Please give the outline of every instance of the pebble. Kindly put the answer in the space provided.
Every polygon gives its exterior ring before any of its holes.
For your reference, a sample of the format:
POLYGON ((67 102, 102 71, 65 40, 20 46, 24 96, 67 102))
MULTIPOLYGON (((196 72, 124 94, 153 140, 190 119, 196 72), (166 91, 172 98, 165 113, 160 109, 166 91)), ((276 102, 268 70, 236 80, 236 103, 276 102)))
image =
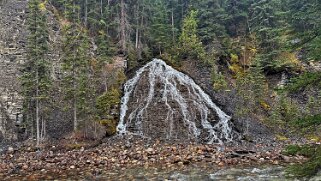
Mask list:
POLYGON ((22 169, 27 170, 28 169, 28 165, 26 164, 25 163, 22 167, 22 169))
POLYGON ((8 152, 10 153, 14 152, 14 148, 12 147, 8 147, 8 152))
POLYGON ((219 166, 223 166, 226 165, 222 162, 219 162, 218 165, 219 166))
POLYGON ((83 152, 85 150, 84 147, 81 147, 80 151, 83 152))
POLYGON ((153 148, 149 148, 145 150, 147 153, 151 153, 155 151, 154 150, 153 148))

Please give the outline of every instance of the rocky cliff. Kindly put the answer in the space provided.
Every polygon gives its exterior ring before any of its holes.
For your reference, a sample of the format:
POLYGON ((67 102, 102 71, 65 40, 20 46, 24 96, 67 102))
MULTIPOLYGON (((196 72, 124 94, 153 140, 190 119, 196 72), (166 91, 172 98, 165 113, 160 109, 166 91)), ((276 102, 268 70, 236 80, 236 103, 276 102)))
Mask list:
POLYGON ((16 139, 16 135, 14 133, 15 122, 21 120, 22 97, 19 94, 20 87, 18 79, 19 75, 19 69, 26 59, 26 23, 26 14, 27 0, 8 0, 6 1, 1 1, 0 6, 0 141, 5 138, 8 139, 16 139))

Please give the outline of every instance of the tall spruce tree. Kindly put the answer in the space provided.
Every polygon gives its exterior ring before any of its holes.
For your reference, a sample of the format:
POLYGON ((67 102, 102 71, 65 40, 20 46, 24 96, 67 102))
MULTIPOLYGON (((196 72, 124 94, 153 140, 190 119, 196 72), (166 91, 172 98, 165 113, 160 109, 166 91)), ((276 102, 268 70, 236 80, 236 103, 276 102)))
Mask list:
POLYGON ((181 34, 179 38, 181 53, 183 57, 197 58, 200 60, 204 60, 205 56, 205 51, 203 47, 202 43, 199 39, 198 35, 197 34, 197 21, 196 17, 197 15, 197 11, 193 10, 192 9, 188 15, 187 15, 183 21, 182 33, 181 34))
POLYGON ((79 24, 80 20, 78 19, 76 13, 79 8, 73 1, 69 1, 67 5, 68 9, 66 13, 66 21, 63 28, 63 68, 65 72, 63 83, 64 87, 64 91, 69 104, 71 109, 73 113, 73 117, 74 131, 77 131, 79 126, 79 118, 85 118, 88 114, 89 108, 88 104, 89 100, 89 83, 90 71, 89 56, 88 52, 89 48, 89 41, 87 35, 87 30, 79 24))
POLYGON ((286 17, 289 21, 291 33, 290 40, 288 40, 292 42, 292 47, 297 49, 302 48, 306 53, 304 58, 311 60, 321 60, 321 2, 317 0, 318 1, 301 0, 303 1, 288 0, 284 1, 285 9, 287 10, 286 17))
POLYGON ((33 123, 31 115, 34 115, 35 122, 36 128, 36 135, 37 145, 39 145, 41 140, 41 131, 45 132, 45 124, 46 114, 45 110, 49 107, 50 93, 51 80, 50 73, 50 66, 51 62, 47 59, 48 47, 48 39, 47 17, 46 13, 45 4, 38 0, 30 0, 28 3, 28 8, 30 12, 28 16, 28 38, 27 49, 28 59, 24 66, 22 79, 23 93, 25 99, 24 107, 25 113, 27 120, 25 121, 30 121, 31 126, 33 127, 33 123), (42 131, 40 127, 43 127, 42 131), (42 120, 42 123, 39 122, 42 120))
POLYGON ((243 1, 235 0, 227 0, 226 5, 226 11, 229 15, 226 22, 227 22, 227 28, 229 32, 230 35, 234 37, 237 36, 243 36, 248 32, 249 10, 250 4, 252 3, 251 0, 241 0, 243 1))
POLYGON ((226 45, 225 40, 229 39, 229 36, 227 32, 227 26, 228 14, 226 10, 225 11, 226 2, 221 0, 201 0, 197 1, 190 2, 193 4, 193 8, 197 9, 199 12, 197 17, 198 25, 197 32, 205 48, 207 54, 211 55, 207 57, 213 62, 225 54, 226 50, 226 45))
POLYGON ((280 1, 276 0, 269 1, 263 0, 259 0, 251 5, 250 22, 250 26, 251 30, 255 33, 258 39, 259 48, 260 64, 266 71, 274 71, 275 65, 278 63, 274 62, 277 58, 282 49, 280 42, 280 35, 281 27, 279 19, 280 18, 277 14, 280 9, 280 1))
POLYGON ((214 40, 221 39, 227 36, 227 34, 225 26, 225 22, 228 18, 228 14, 227 13, 222 5, 219 0, 204 0, 202 1, 201 1, 196 5, 199 10, 198 17, 199 22, 198 26, 199 32, 200 37, 203 43, 207 45, 212 43, 214 40))
POLYGON ((153 8, 153 15, 151 19, 151 24, 149 32, 152 44, 150 45, 156 48, 161 56, 162 55, 162 51, 171 45, 171 29, 170 18, 168 10, 166 5, 164 1, 160 0, 156 0, 151 4, 153 8))

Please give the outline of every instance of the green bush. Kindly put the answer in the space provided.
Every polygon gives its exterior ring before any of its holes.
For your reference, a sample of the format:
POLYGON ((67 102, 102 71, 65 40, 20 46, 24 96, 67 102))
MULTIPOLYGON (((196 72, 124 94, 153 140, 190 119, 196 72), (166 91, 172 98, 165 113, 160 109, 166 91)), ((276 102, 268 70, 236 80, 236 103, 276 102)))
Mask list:
POLYGON ((303 177, 310 177, 318 173, 318 172, 321 168, 321 145, 304 145, 300 146, 296 145, 290 145, 288 146, 287 146, 283 153, 283 154, 290 155, 301 155, 309 158, 310 159, 306 162, 302 164, 297 164, 289 166, 286 171, 289 176, 298 177, 298 178, 303 177))
POLYGON ((303 146, 295 145, 288 145, 283 152, 283 154, 288 155, 300 155, 308 157, 312 157, 315 153, 316 149, 314 146, 308 145, 301 145, 303 146))
POLYGON ((314 127, 321 124, 321 114, 318 115, 310 116, 309 116, 299 119, 293 122, 292 121, 292 125, 298 128, 305 128, 314 127))
POLYGON ((120 93, 118 89, 112 88, 112 89, 108 91, 102 95, 97 98, 96 102, 96 106, 99 118, 105 118, 110 116, 110 111, 111 111, 113 107, 118 106, 118 105, 120 102, 120 93))
POLYGON ((117 89, 113 88, 108 91, 99 97, 98 97, 96 101, 96 105, 98 116, 99 123, 105 127, 106 129, 106 134, 107 136, 111 136, 115 134, 116 132, 116 128, 118 119, 118 115, 114 115, 115 109, 117 113, 118 111, 118 106, 120 102, 120 91, 117 89))
POLYGON ((320 86, 321 88, 321 73, 319 72, 309 73, 311 72, 306 72, 298 77, 291 79, 289 84, 286 86, 285 90, 291 93, 294 93, 303 90, 308 87, 311 86, 320 86))
POLYGON ((99 123, 104 126, 106 127, 106 134, 107 136, 111 136, 115 134, 116 134, 117 121, 115 120, 106 119, 104 120, 100 120, 99 123))
POLYGON ((227 89, 228 86, 226 80, 225 80, 223 75, 220 73, 218 73, 214 70, 212 70, 211 77, 211 82, 212 80, 214 90, 219 91, 217 90, 222 90, 227 89))

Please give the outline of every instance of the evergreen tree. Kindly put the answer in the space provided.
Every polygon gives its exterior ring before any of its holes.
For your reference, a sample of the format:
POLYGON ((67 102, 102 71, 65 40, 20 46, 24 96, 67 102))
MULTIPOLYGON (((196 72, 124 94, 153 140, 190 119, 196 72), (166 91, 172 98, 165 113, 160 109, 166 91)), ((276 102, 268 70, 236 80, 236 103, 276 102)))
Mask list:
POLYGON ((207 45, 212 43, 215 39, 217 39, 221 40, 227 36, 225 25, 228 15, 224 8, 220 2, 220 0, 203 0, 205 1, 201 1, 196 5, 199 10, 198 17, 198 22, 200 22, 198 26, 199 34, 201 39, 203 43, 207 45))
POLYGON ((114 54, 115 50, 111 42, 110 37, 106 34, 104 30, 101 30, 97 33, 100 33, 96 36, 97 50, 97 54, 98 60, 101 64, 102 63, 110 62, 110 59, 113 54, 114 54))
POLYGON ((226 5, 226 11, 229 16, 228 15, 227 22, 227 29, 229 30, 229 34, 234 37, 237 36, 243 36, 247 34, 248 30, 249 13, 248 10, 250 6, 251 2, 251 0, 241 0, 243 1, 235 0, 227 0, 226 5))
POLYGON ((155 46, 156 50, 158 50, 159 54, 162 55, 162 51, 167 48, 171 45, 171 36, 170 38, 171 32, 169 13, 167 9, 166 10, 166 5, 164 1, 160 0, 156 0, 152 2, 153 11, 153 15, 151 19, 151 24, 149 32, 150 32, 152 46, 155 46))
POLYGON ((120 49, 123 55, 127 53, 128 42, 129 36, 128 38, 129 32, 129 26, 127 10, 127 4, 125 0, 120 0, 119 3, 120 8, 119 21, 119 43, 120 49))
POLYGON ((292 33, 289 41, 293 42, 292 43, 292 48, 301 48, 307 52, 306 56, 304 58, 315 60, 321 60, 321 13, 320 15, 321 7, 321 3, 319 0, 315 1, 304 0, 302 1, 288 0, 284 2, 286 11, 287 9, 286 17, 290 22, 290 29, 292 33))
POLYGON ((202 44, 197 35, 197 21, 196 19, 197 11, 191 10, 191 11, 185 18, 183 22, 182 32, 179 38, 181 51, 182 56, 185 57, 197 58, 200 60, 204 60, 205 58, 205 51, 202 44))
POLYGON ((182 18, 179 17, 177 9, 179 6, 179 0, 169 0, 169 2, 167 4, 168 7, 166 8, 170 11, 171 21, 171 28, 172 42, 172 46, 176 46, 178 36, 177 38, 177 35, 178 29, 180 28, 179 26, 182 18))
POLYGON ((260 59, 260 65, 267 71, 273 71, 275 62, 273 62, 277 57, 281 51, 282 47, 280 43, 280 35, 281 27, 279 23, 279 16, 277 16, 277 12, 279 11, 280 1, 276 0, 271 1, 261 0, 260 1, 253 3, 251 7, 250 23, 250 27, 253 32, 255 32, 256 36, 257 36, 260 50, 259 49, 260 59))
POLYGON ((80 20, 74 19, 76 10, 80 8, 71 2, 73 4, 68 4, 69 10, 72 10, 72 12, 66 12, 66 17, 71 20, 74 20, 74 22, 67 21, 63 28, 63 51, 64 55, 63 60, 63 68, 65 72, 64 79, 64 91, 66 95, 66 100, 69 100, 70 102, 73 114, 74 131, 77 131, 79 123, 79 117, 84 118, 88 115, 89 111, 88 101, 89 95, 89 81, 90 73, 89 56, 88 52, 89 48, 89 41, 87 35, 87 30, 79 25, 80 20))
MULTIPOLYGON (((41 131, 45 132, 45 124, 46 114, 45 110, 49 107, 51 79, 50 76, 50 62, 47 57, 48 49, 48 39, 47 17, 46 13, 45 4, 38 0, 30 0, 28 3, 28 8, 30 11, 28 18, 28 32, 29 30, 28 39, 28 61, 26 62, 22 71, 23 72, 22 81, 23 89, 23 93, 25 100, 24 106, 25 114, 33 115, 36 123, 36 133, 37 145, 39 145, 41 140, 41 131), (42 131, 40 127, 44 128, 42 131), (39 122, 42 120, 42 123, 39 122)), ((27 121, 31 121, 29 116, 27 121)))
POLYGON ((198 23, 199 21, 197 31, 204 46, 209 58, 214 62, 227 53, 227 48, 228 46, 226 42, 229 38, 227 31, 227 26, 228 14, 226 10, 225 11, 226 2, 221 0, 202 0, 198 1, 193 1, 193 8, 198 9, 199 12, 197 17, 198 23))

